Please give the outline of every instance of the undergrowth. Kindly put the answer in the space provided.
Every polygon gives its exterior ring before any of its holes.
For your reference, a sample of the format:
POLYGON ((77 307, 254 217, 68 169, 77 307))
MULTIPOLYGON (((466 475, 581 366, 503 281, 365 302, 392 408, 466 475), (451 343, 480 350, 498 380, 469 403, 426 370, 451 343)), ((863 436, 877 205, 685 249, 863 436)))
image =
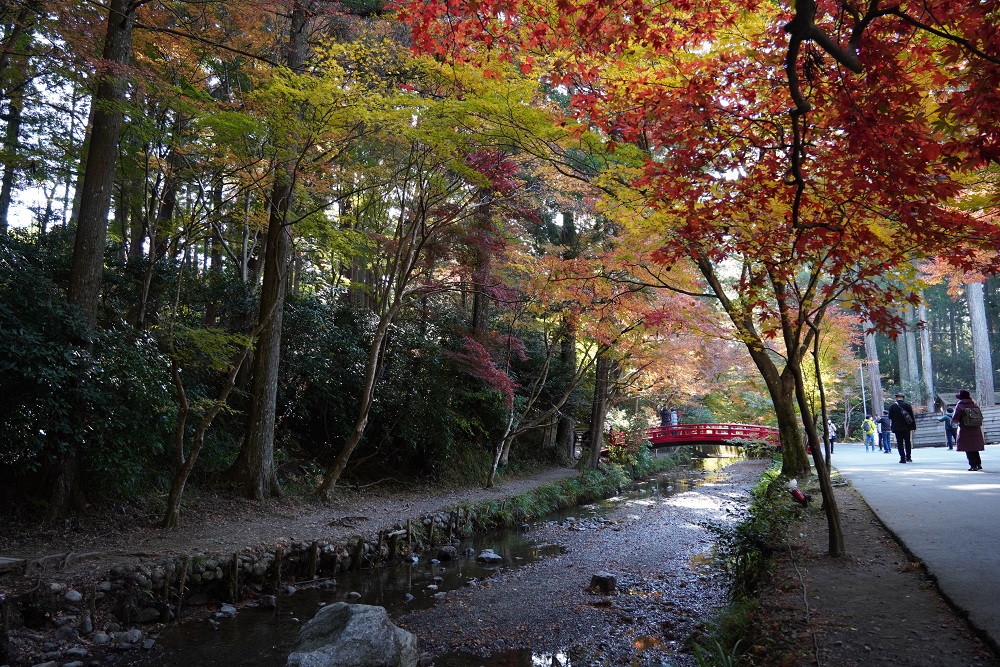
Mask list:
POLYGON ((642 455, 627 463, 613 463, 602 465, 598 470, 587 470, 577 477, 542 486, 532 491, 505 499, 462 503, 454 507, 462 517, 461 533, 466 535, 503 527, 514 526, 565 508, 587 503, 613 495, 632 481, 669 469, 686 462, 686 453, 677 452, 661 458, 642 455))
POLYGON ((780 466, 776 465, 767 472, 752 490, 752 499, 749 507, 742 511, 735 524, 706 524, 707 528, 717 535, 716 553, 730 578, 727 607, 714 619, 707 634, 694 642, 694 651, 701 667, 718 667, 753 664, 751 657, 753 647, 759 644, 756 635, 762 631, 753 624, 758 604, 757 592, 772 561, 772 556, 785 542, 787 526, 801 513, 801 508, 792 502, 785 487, 786 480, 780 475, 780 466))

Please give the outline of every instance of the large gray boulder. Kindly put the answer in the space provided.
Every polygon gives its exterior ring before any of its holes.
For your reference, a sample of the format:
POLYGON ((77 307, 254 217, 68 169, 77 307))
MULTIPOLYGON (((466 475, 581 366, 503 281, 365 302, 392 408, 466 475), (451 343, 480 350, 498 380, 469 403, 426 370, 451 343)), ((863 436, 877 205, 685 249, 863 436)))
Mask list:
POLYGON ((300 631, 296 648, 288 657, 287 667, 416 667, 419 659, 416 637, 411 633, 394 625, 383 607, 338 602, 324 607, 300 631))

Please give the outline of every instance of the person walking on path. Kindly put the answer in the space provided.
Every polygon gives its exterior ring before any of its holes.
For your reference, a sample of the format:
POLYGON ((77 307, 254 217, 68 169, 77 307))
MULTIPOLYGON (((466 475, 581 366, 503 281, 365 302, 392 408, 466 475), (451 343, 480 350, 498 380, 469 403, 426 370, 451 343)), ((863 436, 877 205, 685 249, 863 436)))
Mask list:
POLYGON ((970 466, 968 471, 978 471, 982 469, 980 452, 985 450, 985 441, 982 429, 983 418, 981 409, 972 398, 968 390, 961 390, 956 396, 959 400, 955 408, 952 420, 954 425, 958 426, 957 450, 965 452, 970 466))
POLYGON ((948 407, 945 414, 937 418, 937 421, 943 422, 945 429, 948 450, 953 450, 956 440, 957 429, 952 420, 953 418, 954 408, 948 407))
POLYGON ((883 410, 882 414, 878 421, 877 425, 879 429, 880 437, 880 446, 884 453, 891 453, 891 421, 889 418, 887 410, 883 410))
POLYGON ((865 452, 869 451, 869 446, 873 453, 876 449, 875 439, 876 433, 876 426, 874 421, 868 416, 866 416, 862 423, 862 429, 865 441, 865 452))
POLYGON ((901 392, 895 394, 896 402, 891 405, 888 411, 888 415, 891 422, 891 431, 896 434, 897 448, 901 463, 912 462, 911 454, 912 450, 911 432, 916 430, 915 417, 912 406, 904 400, 906 396, 901 392))
POLYGON ((827 425, 829 436, 830 450, 833 454, 835 444, 838 438, 837 431, 837 426, 830 418, 827 425))

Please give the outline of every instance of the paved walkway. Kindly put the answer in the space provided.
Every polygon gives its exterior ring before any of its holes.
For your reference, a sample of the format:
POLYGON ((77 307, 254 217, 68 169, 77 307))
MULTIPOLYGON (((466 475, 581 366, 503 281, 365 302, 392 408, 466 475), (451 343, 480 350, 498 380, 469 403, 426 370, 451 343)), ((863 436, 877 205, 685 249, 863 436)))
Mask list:
POLYGON ((866 451, 861 443, 839 443, 831 459, 832 466, 851 482, 882 521, 928 569, 938 580, 942 592, 958 607, 966 611, 972 623, 990 636, 996 645, 1000 645, 1000 445, 988 445, 982 455, 984 471, 970 472, 965 454, 940 447, 914 449, 912 463, 900 464, 894 444, 892 454, 866 451))

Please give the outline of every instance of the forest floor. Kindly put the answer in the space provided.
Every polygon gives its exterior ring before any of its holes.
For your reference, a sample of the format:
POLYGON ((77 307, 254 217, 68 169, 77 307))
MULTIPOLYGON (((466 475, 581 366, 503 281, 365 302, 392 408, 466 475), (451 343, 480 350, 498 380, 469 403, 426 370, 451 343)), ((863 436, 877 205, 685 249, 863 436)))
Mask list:
MULTIPOLYGON (((805 512, 800 523, 789 528, 789 549, 778 554, 763 587, 754 631, 749 631, 742 648, 749 648, 753 665, 812 666, 816 667, 882 664, 911 665, 1000 665, 997 652, 973 631, 961 614, 947 604, 933 583, 892 537, 853 488, 843 484, 836 489, 848 555, 842 558, 828 558, 826 522, 816 503, 805 512)), ((412 487, 408 489, 373 487, 358 491, 341 490, 333 503, 320 504, 289 498, 260 503, 207 495, 191 498, 185 509, 182 528, 167 530, 156 528, 157 516, 143 515, 130 507, 107 508, 74 521, 40 525, 29 522, 26 516, 3 516, 4 531, 0 532, 0 557, 26 558, 31 564, 31 576, 73 584, 100 579, 113 564, 199 551, 224 553, 285 540, 372 534, 402 520, 443 510, 459 502, 511 496, 577 474, 572 468, 553 468, 528 476, 506 480, 493 489, 412 487)))

